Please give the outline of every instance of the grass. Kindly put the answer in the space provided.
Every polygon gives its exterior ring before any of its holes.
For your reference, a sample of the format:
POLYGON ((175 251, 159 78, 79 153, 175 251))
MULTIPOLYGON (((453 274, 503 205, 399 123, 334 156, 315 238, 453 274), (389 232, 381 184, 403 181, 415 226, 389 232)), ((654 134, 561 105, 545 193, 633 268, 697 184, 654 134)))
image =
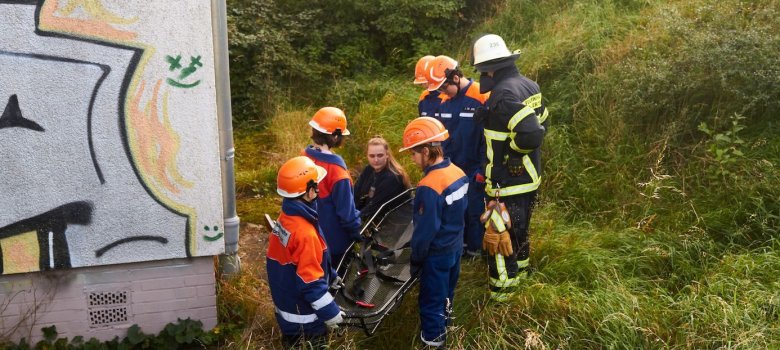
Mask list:
MULTIPOLYGON (((780 59, 775 50, 780 44, 779 1, 546 1, 515 0, 497 3, 501 11, 473 31, 503 34, 511 48, 522 48, 521 70, 540 82, 553 118, 544 148, 545 171, 540 203, 532 221, 532 274, 512 301, 499 306, 488 302, 485 263, 464 262, 456 295, 455 320, 448 342, 452 349, 749 349, 780 348, 780 283, 775 275, 780 268, 780 187, 780 137, 776 116, 780 111, 780 59), (731 133, 731 115, 740 114, 742 130, 731 133), (715 131, 710 136, 696 129, 702 121, 715 131), (718 153, 737 154, 728 161, 718 153)), ((317 107, 281 106, 267 127, 239 126, 236 131, 238 208, 242 221, 241 251, 244 269, 237 278, 220 283, 220 317, 231 349, 280 347, 264 272, 265 228, 257 226, 263 213, 278 213, 279 199, 274 193, 276 168, 308 144, 307 122, 317 107)), ((363 146, 369 137, 381 133, 397 150, 405 124, 415 116, 418 91, 405 77, 363 78, 337 82, 327 92, 329 100, 346 111, 352 135, 339 151, 355 175, 365 163, 363 146)), ((414 289, 373 338, 354 332, 332 338, 332 347, 350 349, 419 348, 416 297, 414 289)), ((468 40, 461 41, 448 54, 466 62, 468 40)), ((416 182, 421 175, 406 156, 397 156, 416 182)))

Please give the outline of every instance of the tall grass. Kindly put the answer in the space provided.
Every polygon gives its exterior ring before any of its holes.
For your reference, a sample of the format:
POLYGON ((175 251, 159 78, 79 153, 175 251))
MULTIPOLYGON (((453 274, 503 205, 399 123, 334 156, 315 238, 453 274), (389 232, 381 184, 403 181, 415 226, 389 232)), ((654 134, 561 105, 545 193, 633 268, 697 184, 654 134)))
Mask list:
MULTIPOLYGON (((515 0, 496 3, 497 13, 472 31, 502 34, 511 48, 521 48, 520 70, 540 83, 552 120, 543 151, 545 166, 541 201, 532 221, 532 264, 534 271, 511 302, 499 305, 488 303, 485 265, 480 262, 464 263, 455 301, 455 320, 448 343, 454 349, 637 349, 685 349, 780 348, 780 283, 775 273, 780 269, 780 186, 780 136, 776 117, 780 111, 780 2, 775 0, 741 1, 631 1, 559 0, 542 2, 515 0)), ((285 158, 295 155, 309 142, 306 122, 316 107, 285 106, 266 129, 237 132, 239 208, 243 221, 258 222, 258 211, 279 211, 274 193, 275 170, 285 158)), ((334 106, 345 108, 353 135, 339 152, 356 173, 365 164, 364 147, 367 138, 380 133, 397 150, 405 124, 415 116, 418 89, 409 84, 410 76, 337 82, 327 93, 334 106)), ((257 275, 228 282, 220 293, 227 320, 245 319, 235 347, 276 347, 271 301, 257 275)), ((374 338, 352 333, 333 339, 333 347, 367 349, 420 347, 415 292, 411 292, 374 338)), ((449 55, 467 63, 469 40, 456 40, 449 55)), ((405 155, 397 156, 416 181, 421 175, 405 155)))

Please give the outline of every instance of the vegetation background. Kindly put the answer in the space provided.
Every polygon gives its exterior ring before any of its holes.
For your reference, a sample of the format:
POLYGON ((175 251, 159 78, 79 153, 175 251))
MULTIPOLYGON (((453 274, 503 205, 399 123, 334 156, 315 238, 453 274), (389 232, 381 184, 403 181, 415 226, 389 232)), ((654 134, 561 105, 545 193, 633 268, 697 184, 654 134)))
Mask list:
MULTIPOLYGON (((469 64, 469 46, 478 33, 497 33, 523 54, 517 64, 523 73, 539 83, 552 118, 544 147, 544 174, 540 203, 532 221, 532 264, 534 271, 511 302, 498 306, 487 302, 487 272, 484 262, 465 262, 456 294, 455 318, 448 342, 452 349, 747 349, 780 348, 780 168, 780 54, 780 0, 691 0, 547 0, 339 0, 228 0, 233 108, 237 150, 237 186, 242 227, 241 235, 242 274, 219 285, 220 330, 227 348, 278 348, 280 344, 264 270, 267 233, 260 225, 262 213, 278 214, 280 201, 275 194, 275 171, 285 159, 298 154, 308 142, 307 121, 317 108, 328 105, 345 109, 353 135, 339 152, 356 174, 366 163, 363 155, 366 139, 380 133, 397 149, 405 123, 414 118, 420 90, 411 84, 414 64, 420 56, 445 54, 460 60, 467 75, 476 76, 469 64)), ((411 292, 374 338, 367 338, 357 331, 333 337, 333 348, 362 349, 403 349, 420 347, 415 292, 411 292)), ((420 174, 403 154, 399 158, 417 181, 420 174)))

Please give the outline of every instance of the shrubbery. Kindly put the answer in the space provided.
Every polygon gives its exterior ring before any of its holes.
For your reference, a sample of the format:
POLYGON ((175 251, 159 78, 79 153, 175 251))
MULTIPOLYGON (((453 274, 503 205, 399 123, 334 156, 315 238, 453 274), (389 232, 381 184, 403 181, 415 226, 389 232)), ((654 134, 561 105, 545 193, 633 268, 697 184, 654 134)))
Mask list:
POLYGON ((261 120, 269 117, 278 103, 288 101, 298 105, 329 103, 325 98, 334 87, 333 80, 366 76, 379 82, 387 75, 410 70, 421 54, 444 54, 444 49, 460 41, 464 26, 489 8, 494 1, 436 0, 404 1, 400 0, 340 1, 267 0, 262 1, 228 0, 231 77, 234 121, 261 120))

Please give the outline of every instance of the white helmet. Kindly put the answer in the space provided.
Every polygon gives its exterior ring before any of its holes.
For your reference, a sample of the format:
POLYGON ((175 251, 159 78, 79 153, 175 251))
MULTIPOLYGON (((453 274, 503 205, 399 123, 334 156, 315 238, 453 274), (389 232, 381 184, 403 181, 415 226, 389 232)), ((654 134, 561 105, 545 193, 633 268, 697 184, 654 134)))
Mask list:
POLYGON ((509 51, 504 41, 500 36, 493 34, 486 34, 475 41, 473 48, 473 65, 481 72, 485 72, 494 71, 500 68, 514 64, 514 61, 521 55, 518 53, 513 53, 509 51))

